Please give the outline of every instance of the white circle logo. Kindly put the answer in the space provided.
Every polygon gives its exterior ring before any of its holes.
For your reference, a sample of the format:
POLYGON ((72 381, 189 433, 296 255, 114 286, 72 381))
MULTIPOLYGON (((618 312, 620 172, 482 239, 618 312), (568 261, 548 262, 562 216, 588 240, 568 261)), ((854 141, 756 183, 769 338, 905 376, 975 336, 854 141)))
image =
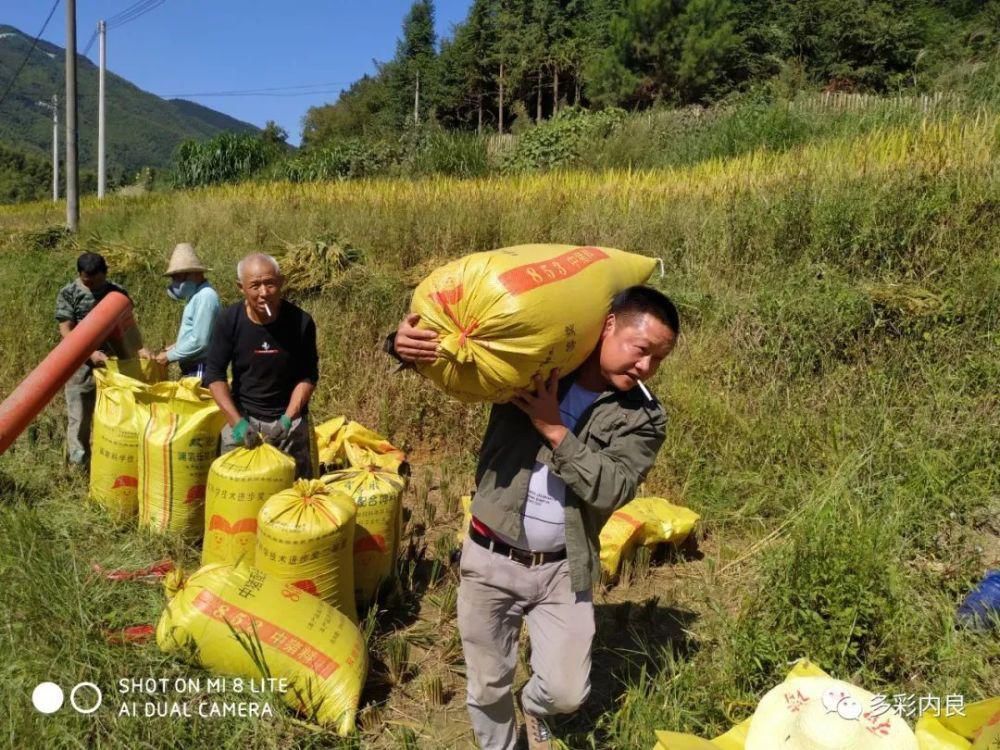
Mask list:
POLYGON ((91 682, 80 682, 72 690, 70 694, 70 703, 77 712, 83 714, 90 714, 95 712, 100 706, 102 702, 102 693, 98 686, 91 682), (77 702, 77 693, 82 688, 89 688, 93 690, 96 695, 96 700, 92 706, 86 707, 81 707, 77 702))
POLYGON ((35 687, 32 693, 32 702, 36 710, 44 714, 51 714, 59 710, 64 701, 64 695, 60 686, 52 682, 42 682, 35 687))

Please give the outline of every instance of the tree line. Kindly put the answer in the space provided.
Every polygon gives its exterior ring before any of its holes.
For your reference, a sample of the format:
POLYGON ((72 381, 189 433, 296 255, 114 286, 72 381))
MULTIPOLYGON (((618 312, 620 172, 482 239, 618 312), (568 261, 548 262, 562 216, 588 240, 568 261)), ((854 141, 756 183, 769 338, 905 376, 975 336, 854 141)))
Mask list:
POLYGON ((581 0, 473 0, 465 19, 444 39, 436 38, 434 0, 416 0, 403 20, 395 56, 345 90, 335 103, 309 109, 303 123, 303 144, 310 148, 341 138, 389 136, 412 124, 435 122, 448 129, 502 133, 520 124, 548 119, 565 107, 639 109, 655 105, 710 104, 766 80, 781 79, 789 85, 824 87, 829 90, 883 92, 929 88, 960 66, 995 58, 1000 40, 1000 3, 983 0, 581 0))

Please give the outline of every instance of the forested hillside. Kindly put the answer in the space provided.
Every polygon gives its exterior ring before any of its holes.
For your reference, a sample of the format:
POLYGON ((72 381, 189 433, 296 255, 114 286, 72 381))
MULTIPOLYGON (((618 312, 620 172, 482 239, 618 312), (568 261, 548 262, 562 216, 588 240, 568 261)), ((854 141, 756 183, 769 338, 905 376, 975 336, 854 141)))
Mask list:
POLYGON ((448 128, 499 132, 552 117, 562 106, 645 108, 654 105, 709 104, 766 81, 794 90, 806 87, 873 93, 970 88, 973 95, 990 93, 1000 80, 997 51, 1000 35, 1000 3, 965 1, 895 0, 872 3, 864 0, 578 0, 474 0, 465 19, 444 40, 435 37, 433 0, 417 0, 406 15, 394 59, 380 64, 376 74, 359 79, 333 104, 311 109, 304 121, 304 144, 317 146, 338 138, 389 134, 410 122, 436 121, 448 128))

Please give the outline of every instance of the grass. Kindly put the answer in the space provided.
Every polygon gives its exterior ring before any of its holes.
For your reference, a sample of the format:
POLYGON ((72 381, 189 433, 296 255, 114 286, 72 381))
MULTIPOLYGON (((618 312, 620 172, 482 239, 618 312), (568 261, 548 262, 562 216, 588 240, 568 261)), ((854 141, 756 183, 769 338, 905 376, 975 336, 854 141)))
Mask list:
MULTIPOLYGON (((955 606, 988 566, 1000 564, 1000 407, 996 386, 1000 379, 1000 120, 956 116, 913 124, 890 123, 776 149, 755 148, 691 165, 644 171, 565 172, 505 178, 253 185, 83 203, 81 239, 44 231, 62 221, 58 210, 42 203, 0 210, 3 347, 0 388, 8 392, 56 341, 51 304, 80 247, 113 248, 113 277, 133 292, 143 333, 154 347, 171 340, 181 309, 166 298, 159 270, 175 241, 195 241, 225 299, 235 300, 232 268, 245 252, 314 246, 334 236, 359 259, 305 285, 298 298, 319 324, 322 378, 315 399, 316 415, 346 414, 385 433, 415 457, 400 578, 369 621, 373 662, 360 719, 365 747, 458 747, 469 741, 453 610, 454 568, 447 565, 460 515, 456 499, 468 490, 486 410, 453 403, 410 374, 397 374, 377 347, 406 309, 407 293, 435 264, 467 252, 528 241, 606 244, 662 257, 666 274, 656 282, 680 305, 685 334, 653 384, 671 416, 667 442, 644 489, 695 509, 703 518, 696 551, 630 566, 628 585, 598 591, 593 695, 582 712, 557 723, 557 735, 571 748, 649 748, 655 727, 713 735, 749 715, 758 697, 803 655, 837 676, 885 693, 1000 695, 1000 642, 953 627, 955 606)), ((62 405, 58 398, 0 463, 1 665, 7 711, 1 731, 18 744, 117 747, 194 745, 274 747, 337 745, 280 709, 273 720, 158 721, 34 714, 25 697, 41 678, 69 685, 86 678, 110 689, 120 677, 197 673, 145 646, 108 646, 101 629, 156 620, 163 602, 157 587, 92 579, 89 564, 139 567, 167 556, 194 565, 198 551, 110 523, 85 501, 85 481, 60 468, 62 405)))

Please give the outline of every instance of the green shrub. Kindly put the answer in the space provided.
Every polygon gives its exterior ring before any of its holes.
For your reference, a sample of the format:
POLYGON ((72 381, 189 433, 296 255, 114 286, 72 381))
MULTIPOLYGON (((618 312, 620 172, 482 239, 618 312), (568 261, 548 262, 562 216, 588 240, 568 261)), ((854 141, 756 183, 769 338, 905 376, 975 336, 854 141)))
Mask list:
POLYGON ((744 610, 741 628, 768 635, 772 648, 758 649, 761 685, 781 677, 787 661, 805 656, 836 674, 850 674, 865 666, 888 680, 902 676, 897 673, 901 657, 896 636, 905 611, 905 589, 895 565, 900 558, 899 541, 891 508, 880 508, 871 501, 870 488, 859 489, 860 476, 846 473, 828 478, 829 485, 817 489, 817 497, 804 500, 805 510, 793 527, 786 543, 768 558, 756 599, 744 610))
POLYGON ((397 171, 404 175, 425 175, 440 174, 458 177, 476 177, 485 175, 489 170, 485 140, 471 133, 449 132, 434 128, 423 128, 409 131, 401 138, 401 148, 404 154, 397 171))
POLYGON ((397 158, 397 150, 388 143, 380 141, 369 141, 359 138, 350 138, 336 142, 319 150, 306 152, 279 164, 274 171, 274 176, 294 182, 304 182, 345 179, 374 176, 383 173, 397 158))
POLYGON ((587 141, 604 138, 625 120, 627 114, 622 110, 613 108, 591 113, 575 107, 562 110, 556 117, 539 125, 520 136, 514 149, 503 157, 501 164, 502 172, 509 173, 557 168, 570 165, 580 155, 587 141))
POLYGON ((186 188, 241 181, 254 176, 282 155, 282 149, 275 144, 266 142, 252 134, 223 133, 209 140, 201 142, 192 140, 186 141, 179 146, 174 161, 174 186, 186 188))

